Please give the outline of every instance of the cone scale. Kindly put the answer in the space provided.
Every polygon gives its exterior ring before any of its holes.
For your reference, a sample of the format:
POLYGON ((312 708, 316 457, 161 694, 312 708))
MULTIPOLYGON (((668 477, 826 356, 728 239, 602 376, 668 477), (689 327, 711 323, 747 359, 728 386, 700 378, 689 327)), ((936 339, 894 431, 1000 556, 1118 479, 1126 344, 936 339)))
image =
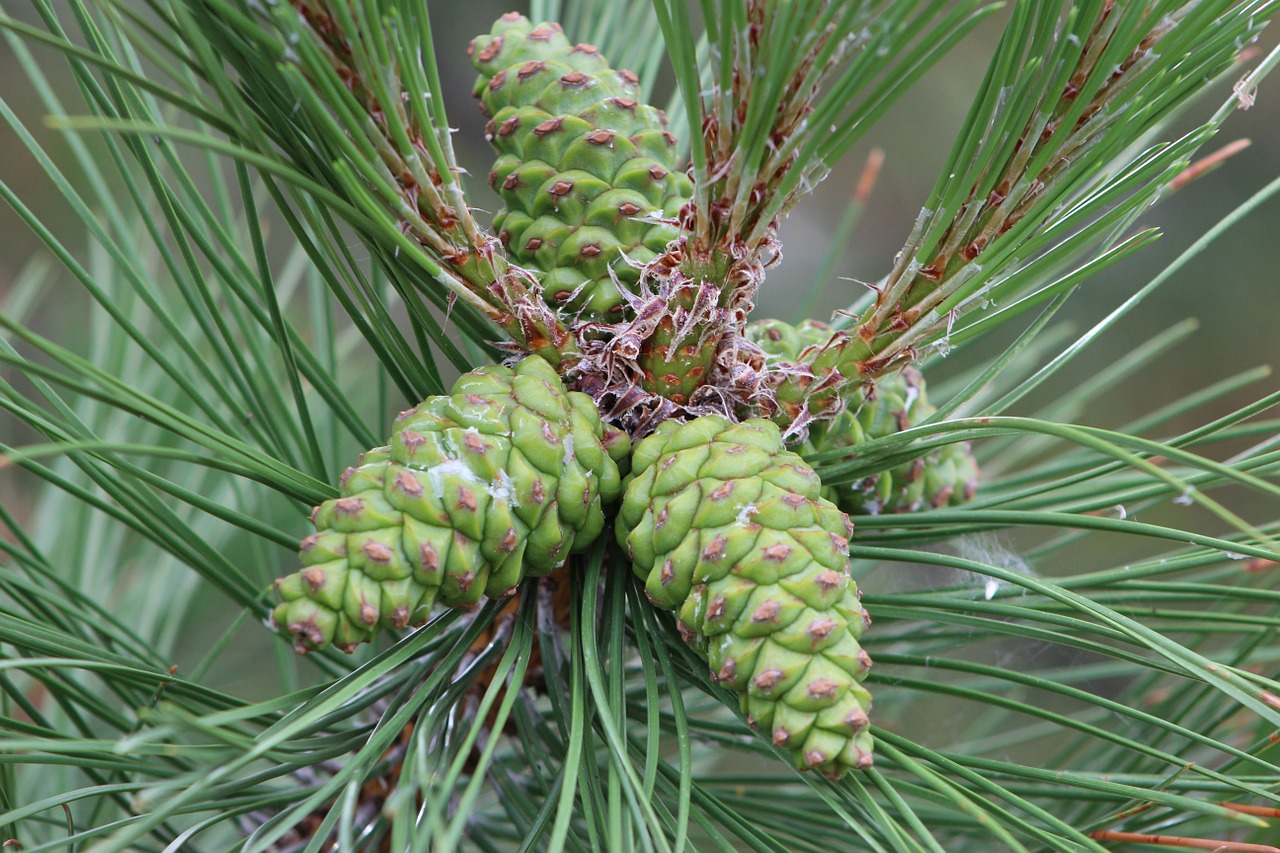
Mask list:
MULTIPOLYGON (((967 443, 950 444, 888 470, 849 482, 828 486, 823 494, 851 515, 911 512, 924 509, 960 505, 972 499, 977 489, 978 466, 967 443)), ((871 395, 849 403, 849 408, 832 420, 814 423, 807 440, 798 450, 803 453, 825 453, 842 449, 854 450, 857 446, 922 424, 937 410, 927 400, 925 379, 917 368, 908 367, 877 379, 871 395)), ((747 336, 775 360, 794 362, 809 359, 830 339, 832 330, 825 324, 809 321, 794 325, 775 320, 761 320, 748 325, 747 336)))

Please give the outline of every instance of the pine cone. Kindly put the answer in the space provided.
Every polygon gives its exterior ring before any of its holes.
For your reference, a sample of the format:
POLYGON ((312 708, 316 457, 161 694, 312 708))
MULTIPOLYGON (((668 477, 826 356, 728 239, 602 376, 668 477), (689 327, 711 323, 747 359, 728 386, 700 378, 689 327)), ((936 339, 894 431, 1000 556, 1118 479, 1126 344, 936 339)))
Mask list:
POLYGON ((500 155, 489 177, 505 204, 493 226, 516 262, 542 270, 545 299, 552 305, 588 321, 618 321, 626 305, 618 285, 635 291, 642 265, 654 259, 679 232, 656 218, 673 218, 691 193, 689 181, 676 167, 676 139, 666 130, 667 120, 662 111, 638 102, 639 84, 632 72, 613 70, 594 46, 570 44, 557 23, 534 26, 523 16, 512 12, 498 21, 491 33, 477 37, 468 48, 472 63, 482 75, 475 89, 490 120, 486 135, 500 155))
MULTIPOLYGON (((978 467, 967 442, 947 445, 886 471, 825 489, 824 495, 853 516, 917 511, 927 507, 957 506, 972 499, 977 489, 978 467)), ((876 380, 871 396, 850 403, 850 408, 831 421, 814 424, 806 443, 797 449, 803 454, 821 453, 855 446, 920 425, 937 410, 927 401, 925 379, 917 368, 909 367, 876 380)), ((784 361, 801 361, 806 348, 825 345, 832 332, 825 324, 809 321, 794 326, 774 319, 750 323, 746 334, 768 354, 784 361)))
POLYGON ((424 621, 435 603, 460 608, 509 593, 525 576, 542 576, 563 565, 570 553, 588 546, 605 526, 602 505, 620 492, 620 475, 615 459, 625 457, 630 443, 625 435, 604 426, 589 397, 565 390, 556 372, 542 358, 528 357, 513 369, 492 365, 461 376, 448 396, 433 397, 399 416, 389 446, 372 450, 342 476, 340 497, 318 506, 313 518, 318 531, 301 543, 303 569, 277 582, 284 601, 273 611, 275 625, 293 635, 299 653, 334 644, 347 651, 372 639, 381 627, 403 628, 424 621))
POLYGON ((788 749, 796 766, 838 777, 848 768, 867 768, 872 762, 872 741, 868 726, 870 695, 861 685, 871 661, 858 642, 869 622, 849 573, 849 538, 853 530, 846 515, 822 497, 819 476, 797 455, 785 449, 777 426, 759 419, 738 424, 711 415, 683 424, 669 420, 637 445, 617 524, 618 535, 656 606, 678 611, 678 625, 686 642, 707 659, 713 679, 737 693, 750 724, 769 733, 774 744, 788 749))

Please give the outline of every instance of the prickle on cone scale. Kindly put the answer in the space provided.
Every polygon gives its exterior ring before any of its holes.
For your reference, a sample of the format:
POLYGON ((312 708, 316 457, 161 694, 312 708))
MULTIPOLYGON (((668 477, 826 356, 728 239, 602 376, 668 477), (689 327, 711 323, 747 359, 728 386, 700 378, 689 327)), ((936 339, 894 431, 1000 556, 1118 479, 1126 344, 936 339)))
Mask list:
POLYGON ((677 612, 677 624, 686 642, 707 660, 712 678, 736 694, 749 723, 789 753, 797 769, 814 769, 836 779, 849 769, 870 767, 873 747, 869 725, 870 695, 863 685, 871 660, 858 642, 869 623, 849 571, 849 539, 853 530, 845 513, 820 495, 822 486, 815 472, 797 455, 785 449, 778 427, 765 419, 736 423, 709 415, 686 423, 668 421, 636 445, 618 519, 617 534, 654 605, 677 612))
POLYGON ((331 644, 350 652, 385 628, 403 628, 424 622, 435 604, 468 608, 485 596, 499 597, 511 591, 524 578, 545 575, 564 564, 570 553, 587 547, 606 525, 602 505, 616 498, 622 485, 617 460, 626 458, 631 442, 625 434, 605 426, 588 396, 566 390, 552 366, 532 355, 511 368, 490 365, 461 376, 448 396, 435 396, 398 416, 389 445, 366 452, 359 464, 343 473, 339 496, 318 506, 313 517, 317 532, 301 542, 302 569, 276 582, 283 601, 272 613, 276 627, 292 636, 298 652, 322 649, 331 644))

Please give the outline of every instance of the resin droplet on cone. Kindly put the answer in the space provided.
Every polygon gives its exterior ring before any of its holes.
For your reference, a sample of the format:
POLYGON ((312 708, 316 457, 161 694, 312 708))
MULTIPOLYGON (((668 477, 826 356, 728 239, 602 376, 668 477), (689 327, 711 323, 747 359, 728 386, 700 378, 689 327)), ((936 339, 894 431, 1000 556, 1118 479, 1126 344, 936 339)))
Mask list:
POLYGON ((838 777, 847 769, 871 766, 872 740, 868 727, 870 695, 862 685, 871 661, 858 642, 869 622, 849 573, 848 541, 852 531, 847 516, 822 496, 819 477, 799 456, 785 449, 777 426, 759 419, 736 425, 720 417, 704 417, 688 423, 667 422, 637 445, 616 528, 655 605, 677 611, 679 627, 687 643, 707 659, 713 679, 737 693, 749 722, 791 753, 796 766, 838 777))
POLYGON ((565 314, 593 322, 620 320, 626 302, 618 286, 633 290, 639 281, 640 266, 656 258, 679 233, 673 226, 656 220, 674 218, 692 189, 677 165, 677 147, 662 111, 639 101, 640 87, 632 72, 615 70, 591 45, 571 45, 557 24, 534 25, 515 13, 503 17, 490 33, 474 38, 468 53, 482 76, 475 89, 490 120, 486 134, 499 154, 489 180, 504 202, 493 226, 516 262, 543 271, 544 298, 565 314))
POLYGON ((372 639, 382 627, 401 628, 424 621, 435 603, 458 608, 507 593, 526 576, 542 576, 561 566, 571 552, 585 548, 605 526, 602 504, 617 497, 621 483, 615 458, 624 458, 630 447, 626 436, 604 426, 589 397, 565 390, 555 370, 539 357, 528 357, 514 368, 484 367, 460 377, 449 396, 435 396, 399 416, 389 446, 372 450, 342 476, 340 497, 323 503, 313 517, 318 531, 301 544, 302 569, 277 583, 284 601, 273 611, 275 625, 293 635, 298 651, 321 649, 332 643, 347 650, 372 639))

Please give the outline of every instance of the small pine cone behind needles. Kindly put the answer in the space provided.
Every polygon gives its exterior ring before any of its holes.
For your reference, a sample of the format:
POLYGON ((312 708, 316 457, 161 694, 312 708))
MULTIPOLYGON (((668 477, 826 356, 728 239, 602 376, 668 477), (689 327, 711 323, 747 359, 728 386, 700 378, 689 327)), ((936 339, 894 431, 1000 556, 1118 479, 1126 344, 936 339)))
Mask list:
MULTIPOLYGON (((907 512, 961 505, 972 499, 977 489, 979 470, 968 443, 951 443, 885 471, 828 487, 823 494, 851 515, 869 515, 907 512)), ((846 448, 853 449, 868 441, 884 438, 924 423, 937 409, 928 402, 924 377, 917 368, 908 367, 877 379, 871 396, 849 402, 849 408, 832 420, 812 425, 807 442, 797 449, 802 453, 827 453, 846 448)), ((810 347, 819 348, 829 340, 833 330, 821 323, 806 321, 795 326, 776 320, 761 320, 748 325, 747 336, 769 355, 783 361, 802 361, 802 353, 810 347)))
POLYGON ((543 359, 531 355, 513 368, 489 366, 461 376, 448 396, 432 397, 398 417, 389 445, 366 452, 360 464, 343 474, 339 497, 320 505, 313 516, 317 531, 301 543, 303 569, 277 582, 283 601, 272 614, 276 625, 293 636, 299 653, 334 644, 349 652, 385 627, 401 628, 424 622, 434 604, 463 608, 510 592, 525 576, 543 576, 563 565, 570 553, 590 545, 605 526, 602 505, 618 496, 621 477, 615 458, 625 458, 631 443, 625 435, 604 426, 590 397, 565 390, 558 375, 543 359))
POLYGON ((760 419, 737 424, 712 415, 683 424, 669 420, 637 444, 616 530, 655 605, 677 611, 678 625, 687 643, 708 661, 712 678, 738 695, 749 722, 790 753, 795 766, 838 777, 850 768, 865 768, 871 765, 873 744, 867 721, 872 698, 862 684, 871 662, 859 641, 869 622, 849 573, 849 538, 853 530, 846 515, 822 497, 819 477, 799 456, 785 449, 777 425, 760 419))
POLYGON ((500 155, 489 177, 505 204, 493 226, 516 262, 543 271, 544 298, 564 314, 590 321, 618 321, 626 303, 619 287, 636 290, 642 265, 656 258, 679 233, 672 225, 656 220, 675 218, 692 189, 677 165, 677 146, 661 110, 639 102, 640 89, 634 73, 613 69, 593 46, 570 43, 557 24, 534 25, 514 12, 497 21, 492 32, 473 39, 468 54, 481 76, 475 89, 490 120, 487 136, 500 155))

